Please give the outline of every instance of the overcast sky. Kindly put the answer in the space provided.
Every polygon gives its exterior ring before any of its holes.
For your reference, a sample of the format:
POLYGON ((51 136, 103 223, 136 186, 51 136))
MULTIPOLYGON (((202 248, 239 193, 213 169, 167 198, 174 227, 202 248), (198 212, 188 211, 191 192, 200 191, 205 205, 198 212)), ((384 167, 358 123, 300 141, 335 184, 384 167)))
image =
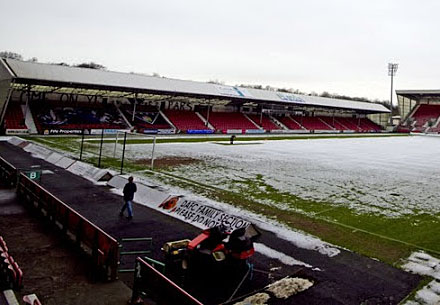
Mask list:
POLYGON ((2 5, 0 12, 0 50, 8 50, 22 54, 24 58, 37 57, 40 62, 65 62, 70 64, 93 61, 104 65, 110 70, 127 72, 158 73, 163 76, 201 81, 218 80, 230 85, 241 84, 259 84, 298 89, 307 92, 327 92, 380 99, 390 99, 390 79, 387 74, 387 62, 400 63, 394 85, 396 89, 440 89, 440 37, 440 1, 422 0, 417 1, 393 0, 347 1, 312 0, 282 1, 236 0, 208 1, 184 0, 138 1, 98 1, 14 0, 2 5))

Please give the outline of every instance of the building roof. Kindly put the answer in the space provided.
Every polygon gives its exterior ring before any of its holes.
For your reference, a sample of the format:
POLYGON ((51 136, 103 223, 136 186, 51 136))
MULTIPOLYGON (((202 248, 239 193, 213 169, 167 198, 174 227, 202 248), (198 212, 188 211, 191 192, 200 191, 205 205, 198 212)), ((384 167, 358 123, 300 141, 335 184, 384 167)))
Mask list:
POLYGON ((424 97, 433 97, 440 98, 440 90, 433 90, 429 89, 431 90, 396 90, 396 94, 400 96, 404 96, 405 97, 416 100, 419 100, 424 97))
POLYGON ((292 105, 353 110, 368 113, 383 113, 390 112, 387 108, 379 104, 296 94, 265 90, 247 88, 184 80, 150 76, 141 74, 116 72, 84 68, 72 67, 50 64, 27 62, 9 59, 4 59, 0 61, 3 66, 3 70, 9 72, 15 83, 50 86, 60 87, 94 89, 112 91, 169 95, 178 96, 189 96, 198 98, 217 99, 227 99, 237 103, 253 102, 258 103, 272 103, 284 105, 292 105))

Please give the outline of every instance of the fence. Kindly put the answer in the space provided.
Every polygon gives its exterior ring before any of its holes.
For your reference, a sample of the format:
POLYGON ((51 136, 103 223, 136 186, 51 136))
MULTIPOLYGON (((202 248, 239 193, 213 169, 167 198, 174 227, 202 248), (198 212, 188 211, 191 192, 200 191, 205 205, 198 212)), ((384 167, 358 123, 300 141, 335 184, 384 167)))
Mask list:
POLYGON ((66 234, 72 235, 79 246, 85 246, 91 252, 93 264, 97 271, 103 273, 107 279, 113 280, 117 279, 117 273, 119 254, 119 247, 117 241, 49 192, 41 186, 31 180, 23 174, 20 174, 18 179, 17 188, 17 194, 29 204, 38 210, 42 215, 61 229, 66 234))
POLYGON ((8 288, 13 288, 17 290, 22 287, 23 277, 23 273, 21 269, 10 254, 9 255, 8 249, 6 243, 0 235, 0 287, 2 290, 8 288))
POLYGON ((182 305, 203 305, 203 304, 173 282, 140 257, 136 258, 135 274, 135 278, 133 287, 132 304, 136 303, 139 297, 145 294, 154 300, 160 300, 160 304, 169 305, 173 305, 177 304, 182 305))
POLYGON ((17 179, 17 169, 7 161, 1 157, 0 158, 0 182, 4 183, 8 186, 12 186, 11 187, 15 186, 17 179))

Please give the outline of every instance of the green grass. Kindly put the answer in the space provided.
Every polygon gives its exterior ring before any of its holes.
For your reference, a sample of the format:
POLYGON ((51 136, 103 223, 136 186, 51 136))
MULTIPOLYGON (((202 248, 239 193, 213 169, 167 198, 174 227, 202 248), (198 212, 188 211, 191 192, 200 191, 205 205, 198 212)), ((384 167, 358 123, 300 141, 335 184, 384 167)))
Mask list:
MULTIPOLYGON (((421 249, 440 257, 440 215, 432 215, 424 214, 393 218, 370 214, 361 214, 345 206, 340 206, 326 202, 320 202, 300 198, 287 192, 282 192, 266 184, 263 176, 258 175, 253 179, 245 179, 228 181, 228 185, 215 186, 204 184, 194 180, 182 177, 177 168, 163 168, 157 172, 149 171, 145 165, 133 163, 127 160, 124 167, 125 172, 135 172, 152 178, 164 184, 183 188, 211 199, 216 200, 240 207, 276 220, 293 228, 299 229, 319 237, 324 240, 370 257, 374 257, 393 265, 398 265, 413 251, 421 249)), ((74 137, 31 137, 32 140, 54 148, 63 150, 78 156, 80 142, 74 137)), ((229 137, 212 139, 202 138, 158 139, 158 143, 182 142, 229 141, 229 137)), ((87 144, 84 160, 97 165, 97 140, 93 140, 94 145, 87 144)), ((299 139, 348 138, 343 136, 331 136, 326 135, 313 137, 305 136, 289 136, 269 139, 273 140, 299 139)), ((120 160, 103 156, 101 166, 120 170, 120 160)), ((244 142, 266 139, 265 137, 243 138, 244 142)), ((143 139, 137 140, 131 139, 129 143, 149 143, 143 139)), ((200 169, 211 170, 207 166, 200 169)))
MULTIPOLYGON (((234 143, 242 141, 281 140, 297 140, 320 139, 336 139, 359 138, 382 137, 394 137, 409 136, 406 134, 331 134, 333 135, 325 134, 312 134, 290 135, 273 135, 249 136, 236 136, 234 143)), ((155 143, 188 143, 211 142, 230 142, 230 136, 213 136, 199 137, 195 136, 193 137, 158 137, 155 143)), ((79 136, 53 136, 49 137, 45 136, 24 136, 23 138, 41 143, 56 142, 67 144, 68 143, 75 143, 79 148, 81 137, 79 136)), ((153 142, 153 139, 144 138, 130 139, 131 134, 127 140, 127 144, 148 144, 153 142)), ((96 144, 100 142, 99 136, 85 136, 85 141, 96 144)), ((104 143, 115 143, 115 136, 105 136, 104 143)), ((123 143, 121 137, 119 139, 119 143, 123 143)))

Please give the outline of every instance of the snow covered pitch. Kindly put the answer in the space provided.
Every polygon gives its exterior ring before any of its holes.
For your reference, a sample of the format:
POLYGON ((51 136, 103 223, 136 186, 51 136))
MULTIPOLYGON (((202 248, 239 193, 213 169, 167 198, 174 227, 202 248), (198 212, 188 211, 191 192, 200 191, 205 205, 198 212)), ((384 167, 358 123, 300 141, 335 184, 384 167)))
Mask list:
MULTIPOLYGON (((438 182, 440 178, 440 138, 424 137, 389 137, 385 138, 363 138, 296 140, 237 142, 233 145, 223 145, 214 142, 202 143, 179 143, 161 144, 157 146, 156 158, 171 157, 185 157, 198 159, 202 162, 167 169, 172 173, 201 183, 218 187, 235 192, 248 192, 250 197, 255 197, 265 204, 277 206, 283 209, 297 209, 302 207, 290 203, 289 196, 318 202, 329 208, 337 206, 345 206, 358 213, 379 214, 388 217, 396 217, 415 214, 436 214, 440 212, 440 202, 438 198, 438 182), (280 193, 284 196, 264 196, 265 193, 280 193)), ((131 158, 136 158, 144 149, 142 143, 130 147, 131 158)))

